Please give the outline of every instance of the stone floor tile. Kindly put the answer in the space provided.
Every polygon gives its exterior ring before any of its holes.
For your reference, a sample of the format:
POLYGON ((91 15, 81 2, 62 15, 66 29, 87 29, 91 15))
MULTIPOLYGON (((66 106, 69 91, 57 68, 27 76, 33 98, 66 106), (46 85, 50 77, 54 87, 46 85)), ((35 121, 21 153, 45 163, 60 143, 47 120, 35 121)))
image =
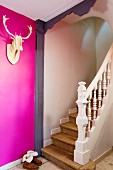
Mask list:
POLYGON ((50 162, 46 162, 48 163, 41 164, 43 165, 39 167, 39 170, 62 170, 62 169, 50 162))
POLYGON ((43 162, 41 163, 44 163, 48 162, 48 160, 42 157, 37 158, 39 159, 43 162))

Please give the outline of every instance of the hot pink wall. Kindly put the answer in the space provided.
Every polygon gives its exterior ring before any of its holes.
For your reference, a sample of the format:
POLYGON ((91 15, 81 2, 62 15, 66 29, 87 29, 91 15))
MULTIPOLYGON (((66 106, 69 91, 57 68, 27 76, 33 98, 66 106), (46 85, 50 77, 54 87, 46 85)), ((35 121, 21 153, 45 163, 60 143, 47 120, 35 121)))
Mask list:
POLYGON ((0 7, 0 167, 8 163, 16 160, 22 157, 22 155, 26 153, 27 150, 34 149, 34 91, 35 69, 35 29, 35 22, 30 19, 25 17, 10 10, 1 6, 0 7), (20 32, 22 36, 26 36, 28 34, 28 30, 27 25, 32 25, 33 29, 33 33, 32 33, 31 37, 23 42, 23 52, 21 52, 20 60, 14 66, 9 62, 6 56, 6 43, 10 41, 10 37, 5 30, 2 23, 2 19, 3 15, 7 15, 6 16, 11 19, 7 21, 8 28, 14 35, 15 31, 18 35, 20 32))

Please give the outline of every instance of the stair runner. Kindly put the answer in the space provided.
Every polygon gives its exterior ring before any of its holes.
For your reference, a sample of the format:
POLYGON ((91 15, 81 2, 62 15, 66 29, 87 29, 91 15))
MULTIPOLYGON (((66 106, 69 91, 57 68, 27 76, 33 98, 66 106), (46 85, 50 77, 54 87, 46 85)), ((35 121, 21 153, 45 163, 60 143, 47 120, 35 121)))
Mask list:
POLYGON ((96 169, 96 165, 95 162, 91 161, 84 165, 83 166, 73 161, 74 160, 74 156, 75 142, 78 136, 78 131, 77 126, 75 122, 76 121, 77 113, 71 113, 73 114, 69 114, 69 122, 61 124, 60 126, 61 128, 61 132, 59 133, 57 133, 51 136, 53 142, 54 143, 50 145, 45 147, 46 148, 42 148, 42 153, 45 158, 51 161, 60 167, 65 170, 94 170, 96 169))

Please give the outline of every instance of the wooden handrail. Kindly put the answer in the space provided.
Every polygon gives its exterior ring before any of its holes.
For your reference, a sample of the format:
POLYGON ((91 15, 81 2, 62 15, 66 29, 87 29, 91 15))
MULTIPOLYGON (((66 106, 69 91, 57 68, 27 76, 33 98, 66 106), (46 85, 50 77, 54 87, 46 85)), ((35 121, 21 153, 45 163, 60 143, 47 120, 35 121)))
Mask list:
POLYGON ((98 72, 93 80, 89 86, 86 90, 86 94, 85 96, 86 100, 95 87, 100 79, 101 79, 102 75, 105 70, 107 65, 111 60, 111 56, 113 52, 113 44, 112 44, 103 62, 98 72))

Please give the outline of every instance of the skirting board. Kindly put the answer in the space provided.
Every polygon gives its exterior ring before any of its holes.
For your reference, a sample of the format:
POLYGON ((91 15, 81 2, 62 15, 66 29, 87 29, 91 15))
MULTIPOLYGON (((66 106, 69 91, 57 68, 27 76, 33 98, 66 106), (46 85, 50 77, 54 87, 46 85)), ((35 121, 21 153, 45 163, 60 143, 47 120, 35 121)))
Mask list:
POLYGON ((62 132, 61 131, 61 128, 59 127, 51 130, 51 135, 58 133, 62 132))
POLYGON ((0 170, 7 170, 16 166, 20 164, 21 164, 22 160, 23 159, 19 159, 19 160, 14 161, 5 165, 1 167, 0 166, 0 170))
POLYGON ((77 108, 72 108, 74 109, 69 109, 68 111, 68 115, 69 114, 77 112, 77 108))
POLYGON ((93 160, 97 165, 100 161, 101 161, 113 151, 113 147, 111 148, 98 157, 97 159, 93 160))
POLYGON ((45 140, 43 143, 44 148, 45 147, 52 144, 52 142, 53 144, 52 139, 48 139, 50 140, 45 140))
POLYGON ((60 119, 60 124, 69 122, 69 117, 64 118, 60 119))

